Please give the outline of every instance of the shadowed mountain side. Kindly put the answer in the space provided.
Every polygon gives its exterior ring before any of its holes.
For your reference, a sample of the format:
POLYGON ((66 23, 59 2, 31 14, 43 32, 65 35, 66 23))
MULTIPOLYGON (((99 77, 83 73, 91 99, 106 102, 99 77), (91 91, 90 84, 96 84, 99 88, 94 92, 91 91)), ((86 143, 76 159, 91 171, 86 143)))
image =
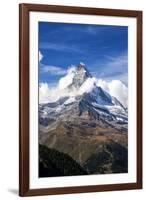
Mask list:
POLYGON ((64 153, 62 153, 54 149, 47 148, 47 147, 43 145, 39 145, 39 177, 47 177, 64 176, 83 175, 87 175, 87 172, 75 161, 68 155, 64 153))
POLYGON ((128 171, 128 160, 127 149, 119 144, 116 143, 112 141, 111 142, 103 146, 103 148, 100 152, 92 154, 87 160, 84 165, 84 169, 85 169, 92 174, 93 173, 99 174, 112 173, 127 173, 128 171))

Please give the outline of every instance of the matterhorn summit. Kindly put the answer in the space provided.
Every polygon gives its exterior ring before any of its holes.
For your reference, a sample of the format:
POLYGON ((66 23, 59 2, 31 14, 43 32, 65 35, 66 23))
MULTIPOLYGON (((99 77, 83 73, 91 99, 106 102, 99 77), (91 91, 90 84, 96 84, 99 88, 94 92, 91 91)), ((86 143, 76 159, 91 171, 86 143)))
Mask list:
POLYGON ((90 73, 88 71, 85 66, 86 65, 81 62, 76 68, 74 78, 73 76, 73 81, 71 85, 69 86, 71 87, 73 86, 78 89, 80 86, 81 88, 81 86, 87 79, 92 77, 90 73))

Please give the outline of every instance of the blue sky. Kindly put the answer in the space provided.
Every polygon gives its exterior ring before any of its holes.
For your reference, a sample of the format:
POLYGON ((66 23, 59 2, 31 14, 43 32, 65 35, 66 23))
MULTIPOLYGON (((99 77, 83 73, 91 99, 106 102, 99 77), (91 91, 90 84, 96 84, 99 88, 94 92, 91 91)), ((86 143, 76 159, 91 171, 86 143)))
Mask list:
POLYGON ((128 47, 128 27, 124 26, 118 26, 96 25, 71 24, 63 23, 59 23, 39 22, 39 51, 41 54, 41 59, 39 63, 39 82, 46 82, 50 85, 56 85, 59 79, 66 74, 67 66, 76 65, 81 62, 85 63, 85 64, 91 73, 98 78, 109 80, 113 80, 117 79, 123 81, 127 86, 128 61, 127 57, 128 47))

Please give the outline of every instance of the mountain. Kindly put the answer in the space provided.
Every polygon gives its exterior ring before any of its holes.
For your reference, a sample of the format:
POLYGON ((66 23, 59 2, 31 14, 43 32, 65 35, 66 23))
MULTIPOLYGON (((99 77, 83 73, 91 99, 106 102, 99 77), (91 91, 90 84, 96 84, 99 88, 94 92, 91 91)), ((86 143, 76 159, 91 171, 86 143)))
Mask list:
MULTIPOLYGON (((128 109, 122 105, 122 104, 117 98, 112 96, 97 85, 97 81, 91 74, 83 63, 80 63, 71 73, 71 82, 64 87, 62 91, 65 95, 60 98, 56 101, 43 104, 39 104, 39 140, 40 144, 46 145, 47 147, 55 149, 60 152, 67 154, 86 170, 88 170, 89 174, 94 172, 90 168, 95 158, 99 158, 98 155, 100 154, 104 156, 108 152, 109 155, 111 155, 111 160, 103 167, 100 163, 100 168, 103 168, 100 173, 107 173, 116 172, 117 168, 123 172, 122 166, 116 166, 114 171, 112 167, 112 158, 114 158, 114 153, 107 150, 107 146, 113 146, 113 143, 120 147, 118 148, 123 151, 127 151, 127 138, 128 116, 128 109)), ((97 166, 94 173, 99 173, 99 167, 97 166)), ((126 153, 123 155, 127 155, 126 153)))
POLYGON ((77 89, 81 87, 81 86, 88 78, 92 78, 92 76, 87 69, 83 63, 80 63, 76 68, 76 70, 75 70, 72 82, 68 87, 69 89, 73 89, 73 88, 77 89))
POLYGON ((56 118, 60 119, 69 120, 70 118, 83 117, 83 118, 87 117, 90 119, 99 120, 97 121, 101 120, 113 126, 117 126, 117 124, 127 124, 128 119, 127 114, 127 108, 124 107, 119 101, 119 100, 112 96, 101 88, 102 87, 97 86, 96 82, 89 72, 83 64, 79 64, 74 72, 74 76, 72 80, 72 83, 65 88, 65 92, 67 89, 68 93, 73 95, 66 96, 59 99, 58 101, 39 105, 39 120, 41 125, 46 126, 51 124, 56 123, 56 118), (87 92, 82 92, 84 91, 84 87, 86 84, 90 84, 91 91, 87 92))

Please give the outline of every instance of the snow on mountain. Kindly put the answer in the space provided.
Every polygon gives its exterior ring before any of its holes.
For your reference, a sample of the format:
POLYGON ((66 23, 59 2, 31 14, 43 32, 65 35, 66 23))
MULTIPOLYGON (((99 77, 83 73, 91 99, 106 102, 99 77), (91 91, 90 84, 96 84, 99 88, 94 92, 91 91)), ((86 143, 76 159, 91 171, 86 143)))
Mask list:
POLYGON ((67 99, 64 103, 64 105, 67 105, 72 103, 76 101, 77 100, 73 97, 71 97, 67 99))
POLYGON ((83 63, 81 63, 76 67, 74 67, 68 70, 68 72, 66 76, 60 79, 59 83, 58 96, 54 101, 48 101, 48 103, 42 104, 39 105, 39 117, 40 123, 44 126, 48 126, 49 124, 56 123, 56 119, 68 120, 72 120, 79 117, 83 118, 87 118, 90 120, 94 119, 95 120, 101 120, 107 123, 112 125, 116 123, 127 123, 128 117, 127 110, 118 99, 112 96, 101 87, 97 85, 97 79, 92 76, 83 63))
POLYGON ((66 96, 71 97, 81 95, 86 92, 87 93, 92 91, 94 87, 99 86, 105 91, 111 95, 112 96, 116 97, 123 105, 127 107, 128 97, 128 90, 127 88, 121 81, 115 80, 109 82, 99 79, 97 79, 90 74, 85 65, 86 64, 80 63, 77 67, 73 66, 69 67, 68 71, 67 69, 67 74, 59 80, 58 85, 54 87, 49 87, 47 83, 40 83, 39 86, 39 104, 44 103, 53 102, 58 100, 61 98, 66 96))

